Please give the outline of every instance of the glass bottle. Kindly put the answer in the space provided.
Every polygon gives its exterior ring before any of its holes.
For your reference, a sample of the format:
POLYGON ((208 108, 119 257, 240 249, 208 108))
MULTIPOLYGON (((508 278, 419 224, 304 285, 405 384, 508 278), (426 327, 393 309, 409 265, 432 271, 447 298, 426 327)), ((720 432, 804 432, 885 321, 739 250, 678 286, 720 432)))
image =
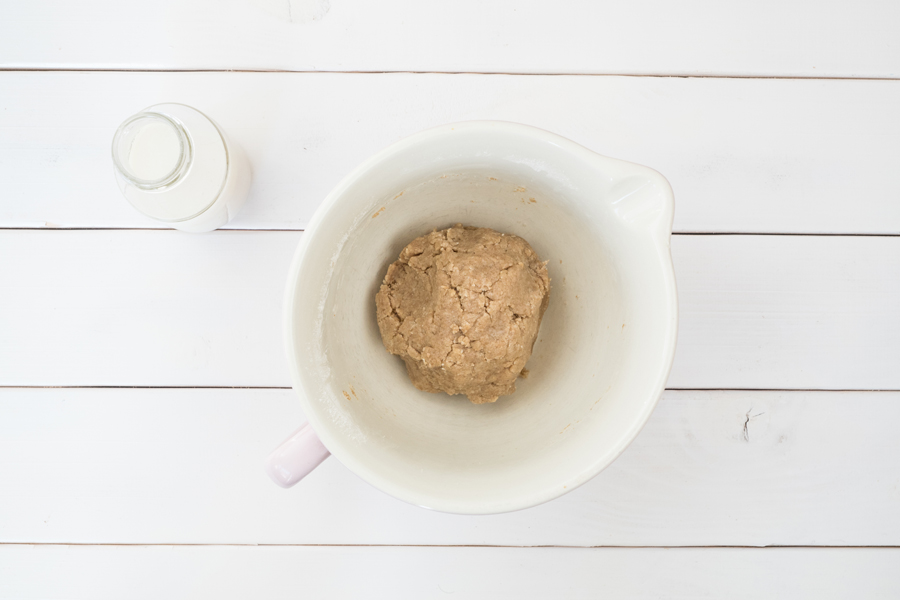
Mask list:
POLYGON ((250 167, 243 153, 212 120, 198 110, 182 104, 167 103, 154 105, 131 117, 120 125, 113 138, 112 154, 118 186, 128 201, 139 211, 150 218, 179 230, 194 232, 210 231, 222 226, 235 216, 246 200, 251 179, 250 167))

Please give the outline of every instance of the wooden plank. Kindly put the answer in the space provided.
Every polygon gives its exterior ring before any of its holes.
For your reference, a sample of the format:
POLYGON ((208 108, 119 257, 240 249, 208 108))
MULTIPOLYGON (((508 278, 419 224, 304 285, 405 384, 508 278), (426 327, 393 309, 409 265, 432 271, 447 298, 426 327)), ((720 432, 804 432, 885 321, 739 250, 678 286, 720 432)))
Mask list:
POLYGON ((389 0, 375 4, 359 0, 248 0, 223 4, 213 0, 159 1, 149 10, 143 5, 102 0, 73 3, 54 1, 19 3, 4 7, 0 28, 0 66, 11 68, 222 69, 250 70, 405 71, 569 73, 848 77, 896 77, 900 70, 900 49, 895 40, 900 11, 896 2, 876 0, 830 2, 827 7, 810 0, 783 3, 771 0, 722 4, 711 0, 674 3, 657 0, 641 0, 616 4, 563 0, 550 7, 534 2, 506 5, 464 0, 445 6, 399 0, 389 0))
POLYGON ((602 598, 640 599, 708 597, 790 599, 808 597, 821 599, 859 597, 875 600, 893 598, 900 594, 900 579, 897 574, 900 549, 586 549, 562 548, 442 548, 208 547, 0 546, 0 596, 5 598, 136 599, 215 597, 221 599, 260 597, 275 599, 304 597, 428 599, 458 594, 466 598, 602 598))
POLYGON ((2 231, 0 239, 0 315, 0 383, 15 385, 189 385, 290 386, 284 355, 281 326, 283 289, 289 264, 302 232, 223 232, 202 236, 169 232, 2 231))
MULTIPOLYGON (((218 232, 202 236, 152 231, 10 231, 0 233, 0 276, 0 385, 291 386, 282 344, 281 302, 288 266, 302 232, 218 232)), ((680 339, 668 386, 678 388, 835 389, 900 389, 900 244, 896 237, 738 236, 674 236, 672 246, 680 297, 680 339)))
POLYGON ((260 467, 267 453, 304 420, 291 390, 2 389, 0 399, 0 543, 322 544, 639 546, 900 545, 900 438, 894 434, 900 413, 899 392, 666 392, 643 432, 615 463, 581 488, 547 504, 511 514, 475 517, 436 513, 400 502, 368 486, 332 457, 292 490, 284 491, 269 481, 260 467))
POLYGON ((679 340, 669 387, 688 388, 900 389, 900 244, 900 237, 676 236, 672 243, 679 293, 679 340))
POLYGON ((159 101, 181 101, 211 113, 246 150, 256 172, 250 200, 230 228, 302 229, 326 194, 362 160, 400 138, 435 125, 461 120, 496 119, 523 122, 556 132, 601 153, 652 166, 670 179, 676 194, 675 231, 686 232, 900 233, 900 144, 900 81, 835 81, 536 76, 303 74, 283 73, 23 73, 0 73, 0 227, 157 227, 125 203, 113 181, 109 146, 117 124, 133 113, 159 101))

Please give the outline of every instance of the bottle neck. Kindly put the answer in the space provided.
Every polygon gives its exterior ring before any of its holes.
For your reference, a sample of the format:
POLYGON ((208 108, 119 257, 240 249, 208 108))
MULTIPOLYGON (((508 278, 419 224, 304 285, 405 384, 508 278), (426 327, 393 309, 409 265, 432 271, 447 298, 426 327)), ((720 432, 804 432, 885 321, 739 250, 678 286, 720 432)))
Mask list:
POLYGON ((115 168, 128 183, 143 191, 161 191, 175 184, 183 178, 190 166, 192 158, 192 149, 189 136, 182 125, 166 115, 152 112, 143 112, 133 116, 120 125, 113 138, 112 153, 115 168))

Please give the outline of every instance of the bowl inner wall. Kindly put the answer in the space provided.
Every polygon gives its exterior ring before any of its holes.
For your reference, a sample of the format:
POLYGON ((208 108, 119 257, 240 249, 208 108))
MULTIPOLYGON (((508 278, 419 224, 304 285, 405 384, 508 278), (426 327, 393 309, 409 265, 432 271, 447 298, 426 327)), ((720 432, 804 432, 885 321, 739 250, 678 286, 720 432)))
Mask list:
MULTIPOLYGON (((336 423, 343 423, 349 440, 363 447, 358 454, 370 468, 388 477, 412 478, 423 488, 442 498, 470 495, 473 484, 487 496, 508 494, 516 488, 534 488, 575 475, 617 443, 623 429, 621 403, 629 401, 614 388, 628 341, 624 293, 612 248, 606 244, 614 233, 589 207, 598 200, 576 197, 584 191, 546 177, 527 165, 506 165, 488 169, 473 166, 418 175, 417 180, 376 197, 346 203, 368 205, 370 210, 358 215, 335 258, 322 309, 321 347, 329 368, 322 399, 336 423), (486 405, 473 405, 463 396, 425 393, 412 387, 401 359, 384 350, 375 318, 374 298, 389 265, 412 238, 458 223, 486 227, 523 237, 548 264, 552 294, 528 368, 530 377, 518 380, 516 393, 486 405)), ((362 196, 370 192, 361 185, 355 193, 362 196)))

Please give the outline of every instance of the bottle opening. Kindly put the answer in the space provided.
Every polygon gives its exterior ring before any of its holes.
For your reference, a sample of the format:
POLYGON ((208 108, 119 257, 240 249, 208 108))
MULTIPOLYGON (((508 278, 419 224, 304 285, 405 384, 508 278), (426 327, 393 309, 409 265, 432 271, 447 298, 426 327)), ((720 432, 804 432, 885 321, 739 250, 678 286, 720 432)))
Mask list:
POLYGON ((171 185, 178 181, 187 169, 191 159, 191 148, 190 141, 183 127, 169 117, 158 113, 144 112, 133 116, 120 125, 113 139, 112 152, 115 167, 128 181, 140 189, 149 190, 157 190, 171 185))

